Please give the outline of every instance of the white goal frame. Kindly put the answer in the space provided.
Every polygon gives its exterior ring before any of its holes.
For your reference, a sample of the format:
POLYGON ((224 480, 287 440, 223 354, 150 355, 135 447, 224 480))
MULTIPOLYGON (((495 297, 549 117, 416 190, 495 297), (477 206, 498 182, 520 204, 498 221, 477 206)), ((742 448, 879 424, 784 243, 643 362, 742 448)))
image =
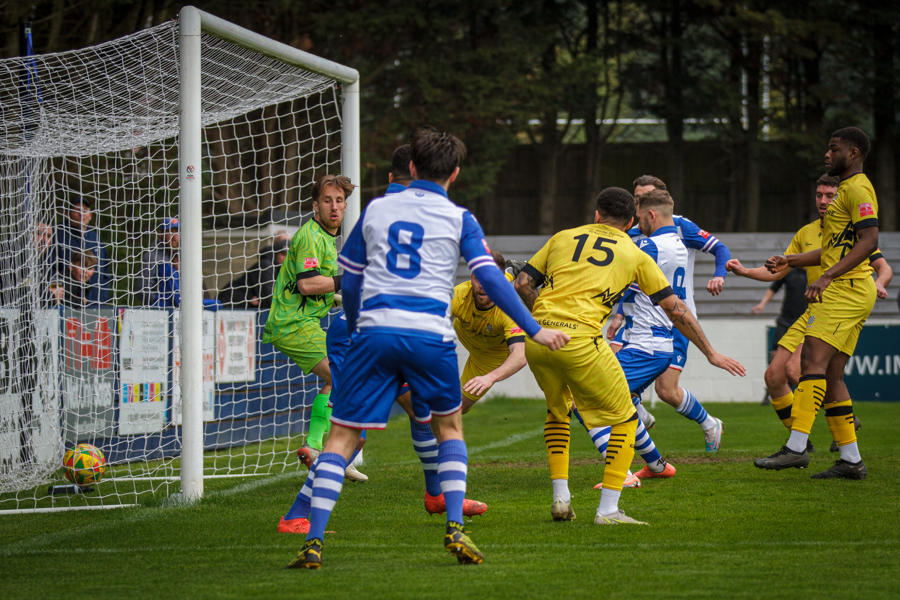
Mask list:
MULTIPOLYGON (((359 90, 359 75, 356 70, 315 56, 265 37, 190 6, 185 6, 180 10, 179 23, 180 78, 179 171, 182 262, 181 292, 182 380, 182 412, 181 492, 183 501, 194 501, 202 498, 204 485, 203 467, 202 368, 202 209, 201 147, 202 143, 201 108, 201 34, 205 33, 262 55, 342 82, 342 174, 358 185, 360 181, 359 90)), ((360 215, 359 193, 347 203, 343 232, 351 231, 360 215)))

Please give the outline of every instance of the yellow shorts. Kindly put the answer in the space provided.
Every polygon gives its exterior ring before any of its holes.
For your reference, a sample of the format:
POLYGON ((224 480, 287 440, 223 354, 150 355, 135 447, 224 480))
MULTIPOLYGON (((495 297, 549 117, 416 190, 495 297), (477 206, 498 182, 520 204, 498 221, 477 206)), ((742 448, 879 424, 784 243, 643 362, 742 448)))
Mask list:
MULTIPOLYGON (((497 356, 485 357, 470 353, 465 365, 461 373, 460 380, 461 387, 474 377, 483 376, 497 368, 503 363, 508 355, 508 352, 504 351, 507 356, 497 356)), ((463 396, 471 401, 476 402, 481 399, 483 395, 474 395, 462 389, 463 396)))
POLYGON ((782 337, 779 341, 777 345, 784 347, 788 352, 792 354, 796 351, 797 347, 803 343, 806 333, 807 323, 810 316, 810 308, 807 308, 806 312, 797 319, 782 337))
POLYGON ((837 280, 832 282, 823 294, 823 302, 810 305, 809 317, 807 321, 805 335, 821 339, 841 352, 849 355, 853 354, 862 327, 873 308, 876 298, 876 287, 872 278, 868 277, 861 279, 837 280))
POLYGON ((283 335, 272 342, 273 346, 291 359, 308 375, 317 364, 327 357, 326 346, 326 334, 322 329, 318 321, 311 321, 295 331, 283 335))
POLYGON ((602 337, 579 337, 573 337, 565 348, 554 352, 526 337, 525 348, 528 364, 545 396, 548 409, 557 420, 564 421, 574 402, 588 428, 616 425, 628 421, 636 412, 632 402, 626 377, 614 354, 602 337))

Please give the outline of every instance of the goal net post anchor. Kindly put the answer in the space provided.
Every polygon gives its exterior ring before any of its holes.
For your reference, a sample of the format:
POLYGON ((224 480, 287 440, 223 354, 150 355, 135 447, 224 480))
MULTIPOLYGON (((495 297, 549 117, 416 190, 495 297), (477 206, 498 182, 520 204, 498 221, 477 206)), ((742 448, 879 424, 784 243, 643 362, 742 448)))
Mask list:
MULTIPOLYGON (((334 79, 342 83, 342 173, 358 185, 360 181, 359 94, 359 75, 356 70, 301 51, 238 26, 191 6, 184 6, 179 14, 180 76, 179 170, 182 260, 181 296, 182 374, 182 463, 181 480, 182 500, 192 502, 203 496, 203 463, 204 431, 202 413, 202 302, 202 190, 201 153, 202 131, 201 96, 201 34, 206 33, 260 54, 334 79)), ((343 232, 351 232, 360 214, 359 194, 354 194, 346 209, 343 232)))

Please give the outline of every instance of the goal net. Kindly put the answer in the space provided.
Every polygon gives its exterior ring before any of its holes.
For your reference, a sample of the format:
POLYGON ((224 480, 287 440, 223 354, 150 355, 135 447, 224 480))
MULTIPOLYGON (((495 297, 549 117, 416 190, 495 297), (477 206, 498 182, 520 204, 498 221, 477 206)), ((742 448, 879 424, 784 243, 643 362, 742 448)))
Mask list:
POLYGON ((171 22, 82 51, 0 60, 0 512, 133 504, 180 491, 182 442, 182 262, 198 258, 181 254, 180 173, 202 183, 202 326, 202 470, 204 478, 269 474, 295 467, 318 382, 261 339, 284 243, 309 216, 311 186, 320 175, 342 172, 342 84, 335 79, 206 33, 201 36, 201 157, 198 164, 179 165, 180 62, 178 22, 171 22), (62 464, 65 450, 83 442, 99 447, 108 464, 103 479, 89 487, 66 486, 62 464))

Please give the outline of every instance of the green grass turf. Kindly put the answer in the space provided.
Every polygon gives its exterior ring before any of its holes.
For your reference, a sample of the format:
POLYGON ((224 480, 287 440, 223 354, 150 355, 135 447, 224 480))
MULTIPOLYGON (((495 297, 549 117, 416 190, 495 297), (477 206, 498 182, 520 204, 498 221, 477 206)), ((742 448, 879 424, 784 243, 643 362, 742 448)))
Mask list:
POLYGON ((5 598, 91 597, 104 598, 192 597, 239 598, 660 598, 900 598, 900 540, 898 512, 900 461, 896 453, 896 423, 900 422, 900 404, 859 403, 855 408, 862 421, 861 449, 870 473, 865 481, 812 481, 808 476, 831 465, 830 436, 821 416, 811 436, 818 449, 808 469, 769 473, 753 468, 751 459, 777 451, 787 435, 771 408, 745 404, 706 406, 727 425, 721 452, 705 455, 700 428, 661 404, 653 411, 659 420, 652 434, 661 451, 678 469, 675 479, 646 482, 641 490, 624 490, 620 507, 651 526, 602 527, 591 524, 600 495, 591 487, 602 478, 602 467, 584 429, 573 425, 570 482, 577 521, 556 524, 550 520, 550 483, 541 433, 545 412, 542 401, 497 399, 476 406, 464 420, 470 453, 469 496, 489 503, 489 511, 466 525, 487 558, 482 566, 460 566, 442 550, 443 518, 427 516, 422 505, 423 479, 410 442, 406 417, 394 419, 385 432, 371 432, 364 470, 371 478, 367 484, 347 484, 329 524, 321 572, 284 570, 303 538, 274 532, 277 522, 290 506, 306 472, 302 468, 275 476, 207 481, 205 499, 192 506, 169 506, 159 498, 133 509, 0 516, 0 594, 5 598))

